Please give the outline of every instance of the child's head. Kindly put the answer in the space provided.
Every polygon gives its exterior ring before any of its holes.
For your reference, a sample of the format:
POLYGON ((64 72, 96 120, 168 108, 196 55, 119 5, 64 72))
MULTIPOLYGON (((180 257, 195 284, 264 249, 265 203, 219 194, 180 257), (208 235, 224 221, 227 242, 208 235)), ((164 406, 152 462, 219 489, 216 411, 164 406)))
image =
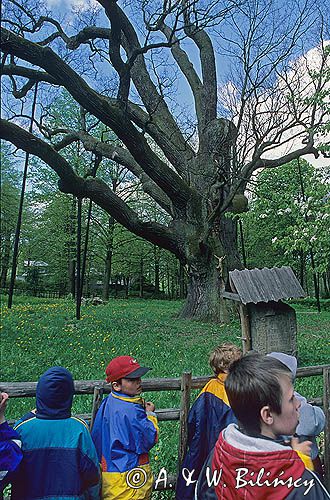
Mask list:
POLYGON ((69 418, 71 415, 71 410, 74 393, 74 383, 72 374, 68 370, 63 367, 58 366, 54 366, 42 374, 38 381, 36 391, 36 405, 38 418, 43 419, 54 419, 69 418))
POLYGON ((243 352, 237 346, 231 343, 227 342, 221 344, 214 349, 210 355, 209 359, 209 363, 213 371, 216 376, 222 373, 227 373, 230 366, 233 362, 241 358, 243 352))
POLYGON ((110 361, 106 369, 106 381, 111 384, 113 389, 118 392, 122 392, 130 396, 134 396, 139 394, 142 392, 141 377, 147 373, 151 368, 139 366, 141 365, 136 360, 130 356, 119 356, 110 361))
POLYGON ((282 435, 290 435, 294 433, 299 421, 299 412, 300 402, 295 398, 292 383, 292 372, 282 363, 275 358, 255 354, 244 356, 229 367, 229 374, 225 383, 226 390, 230 404, 238 420, 246 432, 252 435, 260 433, 273 438, 282 435))

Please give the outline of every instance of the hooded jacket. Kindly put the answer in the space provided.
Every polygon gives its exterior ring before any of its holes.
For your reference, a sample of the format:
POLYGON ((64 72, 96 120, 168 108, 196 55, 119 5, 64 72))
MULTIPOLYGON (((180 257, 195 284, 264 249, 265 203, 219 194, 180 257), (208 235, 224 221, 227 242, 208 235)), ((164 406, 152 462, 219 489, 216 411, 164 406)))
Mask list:
MULTIPOLYGON (((310 440, 312 442, 311 455, 311 459, 315 460, 318 455, 318 447, 316 441, 316 437, 323 431, 325 424, 325 415, 322 409, 307 402, 306 398, 295 392, 295 396, 301 403, 299 411, 299 423, 296 429, 296 434, 300 439, 302 441, 310 440)), ((267 355, 276 359, 277 359, 290 369, 294 378, 296 377, 297 365, 297 359, 293 356, 279 352, 272 352, 267 355)))
POLYGON ((195 500, 237 500, 241 499, 248 500, 325 500, 330 498, 328 493, 314 473, 306 469, 302 461, 294 450, 271 439, 263 436, 253 437, 242 433, 235 424, 231 424, 221 433, 214 449, 201 472, 196 489, 195 500))
POLYGON ((120 392, 113 391, 102 403, 97 413, 92 432, 92 437, 95 444, 102 470, 102 499, 112 500, 145 499, 151 498, 153 482, 148 453, 152 447, 156 444, 158 435, 158 425, 156 415, 152 412, 145 412, 142 398, 129 396, 120 392), (134 471, 138 471, 135 476, 134 471))
POLYGON ((13 483, 12 500, 32 500, 37 499, 68 500, 99 499, 99 483, 100 473, 97 455, 86 423, 78 418, 70 416, 74 390, 74 386, 71 373, 63 367, 52 367, 41 376, 37 385, 36 400, 36 413, 31 412, 16 423, 15 428, 22 441, 23 459, 18 475, 13 483))
POLYGON ((230 409, 228 398, 225 390, 224 383, 227 375, 221 372, 217 378, 211 379, 204 387, 189 411, 188 420, 188 451, 185 457, 179 473, 176 489, 176 500, 189 500, 194 498, 194 483, 187 484, 187 473, 192 480, 197 480, 202 467, 210 452, 213 448, 218 438, 221 431, 231 423, 236 423, 237 421, 231 408, 230 409))

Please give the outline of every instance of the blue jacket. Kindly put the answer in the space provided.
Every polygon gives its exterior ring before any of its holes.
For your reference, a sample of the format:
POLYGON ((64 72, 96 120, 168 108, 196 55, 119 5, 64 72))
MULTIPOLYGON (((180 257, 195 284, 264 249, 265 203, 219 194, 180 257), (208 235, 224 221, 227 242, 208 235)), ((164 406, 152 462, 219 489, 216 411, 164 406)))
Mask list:
POLYGON ((71 408, 74 390, 72 375, 62 367, 53 367, 42 375, 38 382, 36 398, 37 408, 35 413, 31 412, 16 423, 15 428, 22 441, 23 459, 17 478, 13 483, 12 500, 32 500, 37 499, 68 500, 99 499, 99 485, 100 473, 97 455, 86 422, 71 416, 71 408))
POLYGON ((21 442, 19 436, 16 431, 11 428, 5 420, 0 426, 0 496, 1 498, 1 493, 6 485, 10 482, 12 473, 16 471, 22 459, 21 442))
POLYGON ((133 397, 114 391, 102 402, 97 414, 92 432, 93 440, 95 444, 102 470, 102 499, 112 500, 147 499, 151 497, 153 479, 150 467, 148 453, 157 441, 158 426, 156 415, 152 412, 146 413, 143 404, 143 400, 139 397, 133 397), (136 479, 134 471, 138 470, 141 475, 139 487, 130 487, 130 476, 127 472, 132 471, 132 481, 136 479))
POLYGON ((194 498, 195 483, 187 484, 188 473, 185 468, 191 473, 191 479, 196 482, 204 463, 215 444, 221 431, 231 423, 236 423, 236 419, 232 410, 229 405, 224 385, 226 374, 219 374, 216 379, 212 379, 206 384, 191 408, 188 417, 188 451, 185 457, 179 473, 176 489, 176 500, 190 500, 194 498))

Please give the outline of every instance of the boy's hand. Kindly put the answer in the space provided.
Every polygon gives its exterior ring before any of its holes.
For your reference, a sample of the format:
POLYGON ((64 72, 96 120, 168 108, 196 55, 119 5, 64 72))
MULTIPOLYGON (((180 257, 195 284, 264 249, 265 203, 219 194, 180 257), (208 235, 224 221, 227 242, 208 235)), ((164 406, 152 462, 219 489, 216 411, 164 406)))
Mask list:
POLYGON ((291 441, 291 445, 292 449, 301 453, 309 457, 311 456, 311 451, 312 443, 311 441, 307 441, 299 442, 299 438, 295 437, 292 437, 291 441))
POLYGON ((149 411, 154 412, 155 410, 155 405, 151 402, 147 402, 146 401, 145 406, 146 411, 149 411))
POLYGON ((7 402, 9 397, 7 393, 0 393, 0 424, 2 424, 5 420, 5 413, 7 402))

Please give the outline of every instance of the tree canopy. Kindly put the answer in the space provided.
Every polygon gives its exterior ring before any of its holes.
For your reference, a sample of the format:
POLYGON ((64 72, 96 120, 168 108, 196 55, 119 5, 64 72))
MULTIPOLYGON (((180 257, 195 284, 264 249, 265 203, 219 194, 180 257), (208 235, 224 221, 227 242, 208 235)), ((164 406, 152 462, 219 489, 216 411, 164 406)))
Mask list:
POLYGON ((259 0, 212 2, 195 0, 167 2, 147 1, 122 2, 99 0, 70 14, 54 7, 52 11, 32 0, 7 0, 4 12, 1 42, 5 96, 4 101, 5 118, 1 122, 1 137, 44 161, 57 173, 60 191, 91 199, 131 232, 173 253, 187 267, 190 278, 187 301, 182 316, 219 320, 221 291, 225 285, 227 270, 240 266, 235 223, 225 213, 246 210, 245 189, 251 177, 262 168, 277 167, 306 154, 318 156, 317 135, 327 121, 325 100, 328 82, 328 54, 322 5, 310 0, 286 2, 259 0), (144 192, 156 202, 164 213, 163 222, 147 219, 136 211, 103 180, 82 173, 64 151, 76 142, 82 149, 116 161, 138 179, 144 192), (47 105, 58 88, 65 88, 79 106, 78 117, 55 127, 47 105), (40 87, 37 115, 33 133, 26 132, 25 123, 30 93, 37 82, 40 87), (175 97, 187 93, 188 103, 175 97), (101 123, 103 134, 94 133, 101 123))

